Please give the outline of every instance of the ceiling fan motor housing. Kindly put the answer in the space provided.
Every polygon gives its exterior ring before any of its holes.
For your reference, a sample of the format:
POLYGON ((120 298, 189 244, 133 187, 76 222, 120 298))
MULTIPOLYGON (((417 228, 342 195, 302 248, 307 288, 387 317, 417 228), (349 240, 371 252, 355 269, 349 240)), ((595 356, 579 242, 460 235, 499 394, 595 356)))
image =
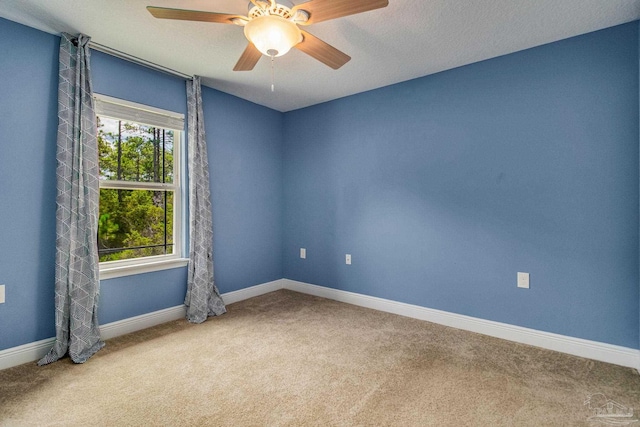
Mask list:
POLYGON ((285 19, 290 19, 293 15, 292 10, 288 7, 278 3, 274 3, 273 7, 264 8, 256 6, 252 7, 249 11, 248 16, 251 20, 252 19, 262 16, 274 15, 279 16, 285 19))

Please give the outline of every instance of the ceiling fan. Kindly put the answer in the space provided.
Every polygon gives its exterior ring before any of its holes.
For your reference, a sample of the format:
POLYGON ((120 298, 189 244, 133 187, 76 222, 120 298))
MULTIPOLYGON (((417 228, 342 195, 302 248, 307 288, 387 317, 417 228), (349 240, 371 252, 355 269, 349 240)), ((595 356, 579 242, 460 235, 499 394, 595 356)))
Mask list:
POLYGON ((388 0, 311 0, 290 8, 273 0, 251 0, 252 5, 247 16, 210 12, 147 6, 148 11, 156 18, 232 24, 243 26, 245 35, 249 42, 233 71, 251 71, 263 54, 272 58, 284 55, 293 47, 334 69, 338 69, 351 59, 348 55, 298 27, 299 24, 304 26, 328 20, 385 7, 388 5, 388 0))

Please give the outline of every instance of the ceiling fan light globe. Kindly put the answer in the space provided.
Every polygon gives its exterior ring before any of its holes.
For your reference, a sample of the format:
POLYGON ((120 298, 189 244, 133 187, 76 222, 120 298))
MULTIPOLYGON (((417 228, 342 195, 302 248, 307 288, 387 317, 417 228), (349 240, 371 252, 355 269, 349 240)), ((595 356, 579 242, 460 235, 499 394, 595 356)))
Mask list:
POLYGON ((264 55, 278 57, 284 55, 294 46, 303 40, 302 33, 295 23, 276 15, 267 15, 254 18, 245 25, 244 30, 245 35, 250 42, 264 55), (277 54, 272 53, 277 52, 277 54))

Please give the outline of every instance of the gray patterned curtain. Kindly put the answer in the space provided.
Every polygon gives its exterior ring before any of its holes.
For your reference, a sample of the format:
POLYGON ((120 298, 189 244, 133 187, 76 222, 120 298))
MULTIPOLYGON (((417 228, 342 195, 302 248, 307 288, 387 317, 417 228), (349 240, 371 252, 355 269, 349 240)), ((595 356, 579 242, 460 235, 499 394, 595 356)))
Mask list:
POLYGON ((189 203, 190 215, 190 248, 188 272, 188 283, 185 304, 187 308, 187 319, 193 323, 202 323, 208 316, 225 314, 226 310, 224 303, 214 283, 213 256, 213 235, 212 212, 209 183, 209 173, 202 104, 200 77, 194 76, 192 81, 187 81, 188 111, 188 133, 189 147, 188 158, 190 199, 189 203))
POLYGON ((90 66, 89 37, 80 34, 77 38, 63 33, 60 44, 59 63, 57 158, 56 240, 55 301, 56 340, 52 349, 37 364, 42 365, 54 362, 68 353, 74 363, 83 363, 105 345, 100 339, 97 315, 97 306, 99 290, 99 265, 97 249, 97 227, 99 208, 99 177, 96 117, 94 110, 90 66))

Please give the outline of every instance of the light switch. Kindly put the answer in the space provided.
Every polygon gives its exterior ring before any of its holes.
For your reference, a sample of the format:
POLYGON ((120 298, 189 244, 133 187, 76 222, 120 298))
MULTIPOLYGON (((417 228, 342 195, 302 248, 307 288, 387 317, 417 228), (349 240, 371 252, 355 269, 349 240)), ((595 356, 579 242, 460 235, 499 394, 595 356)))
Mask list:
POLYGON ((3 303, 5 303, 5 285, 0 285, 0 304, 3 303))
POLYGON ((346 254, 345 259, 345 261, 347 265, 351 265, 351 254, 346 254))
POLYGON ((300 248, 300 258, 302 259, 306 259, 306 248, 300 248))

